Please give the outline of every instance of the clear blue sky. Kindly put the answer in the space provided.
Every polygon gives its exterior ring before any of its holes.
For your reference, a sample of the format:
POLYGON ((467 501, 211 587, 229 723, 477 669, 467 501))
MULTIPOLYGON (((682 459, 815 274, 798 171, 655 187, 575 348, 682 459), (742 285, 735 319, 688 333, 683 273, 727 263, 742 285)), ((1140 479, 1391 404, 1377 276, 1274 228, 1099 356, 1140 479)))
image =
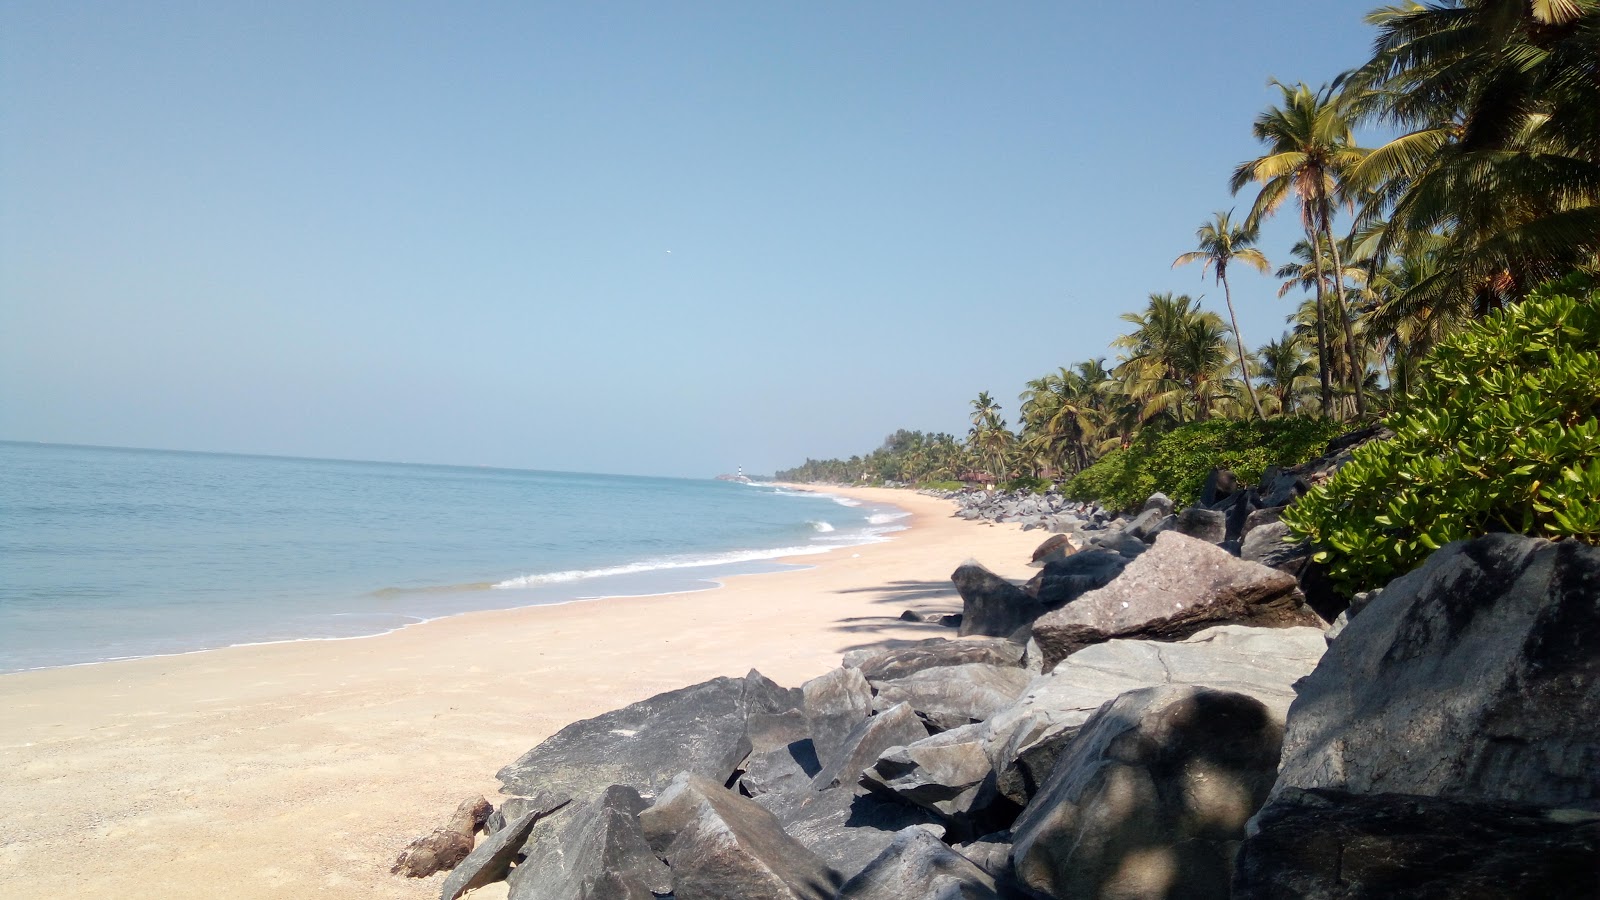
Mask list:
MULTIPOLYGON (((1098 355, 1150 291, 1189 291, 1221 311, 1222 294, 1193 267, 1168 268, 1212 210, 1249 206, 1225 187, 1233 165, 1259 154, 1248 126, 1275 94, 1267 78, 1318 83, 1365 59, 1368 4, 1303 0, 1124 3, 63 3, 22 0, 0 8, 0 438, 152 447, 692 476, 868 451, 896 427, 964 433, 969 399, 989 389, 1012 421, 1026 379, 1098 355)), ((1247 341, 1256 346, 1285 329, 1274 280, 1238 271, 1234 291, 1247 341)), ((1289 211, 1263 237, 1276 264, 1295 238, 1289 211)))

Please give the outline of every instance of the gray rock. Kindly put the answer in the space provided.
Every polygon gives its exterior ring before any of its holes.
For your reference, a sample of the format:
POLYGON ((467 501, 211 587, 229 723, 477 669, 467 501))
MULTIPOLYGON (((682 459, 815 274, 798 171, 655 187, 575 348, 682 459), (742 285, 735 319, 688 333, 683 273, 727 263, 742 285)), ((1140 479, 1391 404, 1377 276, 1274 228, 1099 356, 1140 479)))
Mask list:
POLYGON ((1142 542, 1148 542, 1151 538, 1155 528, 1161 523, 1170 512, 1157 508, 1147 508, 1127 522, 1123 529, 1123 534, 1142 542))
POLYGON ((1309 541, 1286 543, 1284 539, 1290 534, 1288 526, 1279 520, 1259 525, 1248 532, 1241 547, 1240 558, 1281 571, 1292 576, 1298 576, 1304 569, 1312 553, 1309 541))
POLYGON ((612 784, 627 785, 647 796, 661 790, 676 771, 691 771, 725 783, 750 750, 746 717, 753 712, 778 712, 776 704, 792 701, 792 695, 778 689, 757 672, 741 679, 724 677, 655 696, 612 712, 569 725, 497 773, 506 794, 531 796, 545 791, 578 797, 592 795, 612 784))
POLYGON ((1235 558, 1214 545, 1173 532, 1162 533, 1148 553, 1131 562, 1120 576, 1107 586, 1085 594, 1067 606, 1043 615, 1033 624, 1033 636, 1043 650, 1048 667, 1084 647, 1116 637, 1179 640, 1213 625, 1234 623, 1270 626, 1321 625, 1321 620, 1300 602, 1295 579, 1281 572, 1235 558))
POLYGON ((975 663, 923 670, 902 678, 872 682, 877 693, 874 699, 875 708, 884 709, 906 703, 938 730, 947 730, 983 720, 1014 703, 1027 687, 1031 677, 1021 668, 975 663))
POLYGON ((1159 511, 1161 518, 1174 513, 1175 504, 1168 496, 1161 492, 1157 492, 1149 497, 1141 508, 1141 512, 1147 512, 1153 510, 1159 511))
POLYGON ((778 819, 760 805, 723 788, 721 784, 685 773, 674 780, 651 807, 640 814, 639 821, 651 846, 670 860, 674 895, 679 900, 832 900, 841 881, 839 874, 814 853, 785 833, 778 819))
POLYGON ((862 721, 841 743, 832 755, 822 758, 822 767, 810 784, 813 790, 823 790, 840 785, 854 785, 864 770, 874 762, 889 747, 910 745, 928 736, 927 730, 909 704, 901 703, 862 721))
MULTIPOLYGON (((1148 544, 1141 538, 1119 529, 1108 531, 1097 536, 1088 543, 1090 548, 1108 551, 1118 554, 1126 560, 1130 560, 1144 553, 1148 548, 1148 544)), ((1155 526, 1150 528, 1153 532, 1155 526)))
POLYGON ((836 750, 852 730, 867 718, 872 708, 872 690, 866 679, 857 668, 837 668, 808 681, 802 686, 804 711, 817 757, 826 758, 836 750))
POLYGON ((446 878, 441 889, 441 900, 457 900, 462 894, 489 884, 505 880, 535 825, 542 819, 567 805, 567 800, 563 799, 553 805, 546 803, 532 803, 530 798, 510 798, 500 812, 514 801, 523 801, 517 805, 524 808, 487 835, 460 864, 455 867, 446 878))
POLYGON ((875 790, 892 794, 965 828, 981 786, 994 772, 983 743, 984 725, 975 723, 928 737, 908 745, 888 748, 861 776, 861 784, 875 790))
POLYGON ((1214 468, 1209 473, 1201 491, 1200 504, 1209 508, 1221 500, 1226 499, 1238 489, 1239 485, 1237 477, 1228 469, 1214 468))
POLYGON ((1200 507, 1188 507, 1178 514, 1172 530, 1178 533, 1212 544, 1218 544, 1227 538, 1227 517, 1225 513, 1200 507))
POLYGON ((905 677, 928 669, 976 663, 1005 667, 1021 667, 1025 650, 1023 645, 1001 638, 970 637, 956 640, 932 639, 909 646, 884 651, 860 661, 858 667, 863 676, 870 681, 882 681, 905 677))
POLYGON ((785 746, 751 754, 741 766, 738 786, 746 796, 755 797, 775 792, 808 790, 812 779, 820 769, 811 739, 804 739, 785 746))
POLYGON ((924 828, 912 827, 897 833, 888 847, 863 870, 845 883, 839 894, 839 900, 998 900, 993 879, 971 862, 951 849, 924 828))
POLYGON ((1093 715, 1057 762, 1047 782, 1013 826, 1015 876, 1032 891, 1051 897, 1150 897, 1227 898, 1231 858, 1249 817, 1261 804, 1271 786, 1283 731, 1262 703, 1244 695, 1187 686, 1166 686, 1128 692, 1093 715))
POLYGON ((530 811, 538 811, 540 818, 568 804, 571 800, 570 795, 546 792, 537 792, 532 796, 508 796, 489 818, 486 824, 486 831, 490 833, 497 832, 530 811))
POLYGON ((1035 599, 1025 594, 1016 586, 974 561, 969 560, 955 570, 951 577, 963 602, 963 620, 958 633, 963 636, 978 635, 1006 638, 1044 612, 1035 599))
POLYGON ((998 883, 1008 879, 1011 874, 1011 864, 1010 857, 1012 849, 1008 832, 984 836, 976 840, 957 845, 954 849, 998 883))
POLYGON ((638 815, 646 806, 637 791, 621 785, 609 787, 591 800, 562 814, 559 826, 536 833, 525 848, 527 859, 512 870, 508 879, 510 900, 588 900, 602 896, 638 900, 673 891, 672 871, 656 857, 641 828, 638 815))
POLYGON ((1103 587, 1119 575, 1128 564, 1128 558, 1109 550, 1089 549, 1068 559, 1049 563, 1023 587, 1023 591, 1038 600, 1039 615, 1066 605, 1085 593, 1103 587))
POLYGON ((1257 816, 1259 831, 1244 842, 1237 857, 1232 896, 1238 900, 1274 900, 1288 896, 1308 900, 1386 900, 1400 897, 1421 900, 1522 900, 1526 898, 1600 898, 1600 814, 1573 810, 1552 810, 1502 803, 1460 801, 1401 794, 1356 795, 1338 791, 1288 789, 1257 816))
POLYGON ((1241 541, 1248 537, 1249 533, 1260 526, 1279 522, 1283 511, 1287 507, 1281 506, 1258 508, 1250 512, 1244 521, 1240 536, 1241 541))
POLYGON ((770 794, 754 799, 777 817, 786 832, 841 873, 852 875, 862 870, 890 844, 895 833, 907 827, 918 826, 942 832, 937 817, 927 811, 895 799, 887 799, 858 786, 848 785, 826 790, 770 794))
POLYGON ((750 741, 752 754, 764 753, 786 747, 798 741, 810 739, 809 720, 802 709, 791 709, 780 713, 752 713, 747 720, 747 735, 750 741))
POLYGON ((1065 558, 1075 553, 1077 548, 1066 534, 1055 534, 1041 543, 1032 554, 1029 565, 1039 567, 1052 560, 1065 558))
POLYGON ((1545 807, 1600 806, 1600 549, 1577 543, 1499 534, 1451 544, 1433 554, 1421 568, 1390 583, 1345 629, 1314 672, 1302 682, 1290 714, 1278 791, 1291 787, 1340 789, 1360 793, 1390 792, 1527 803, 1545 807))

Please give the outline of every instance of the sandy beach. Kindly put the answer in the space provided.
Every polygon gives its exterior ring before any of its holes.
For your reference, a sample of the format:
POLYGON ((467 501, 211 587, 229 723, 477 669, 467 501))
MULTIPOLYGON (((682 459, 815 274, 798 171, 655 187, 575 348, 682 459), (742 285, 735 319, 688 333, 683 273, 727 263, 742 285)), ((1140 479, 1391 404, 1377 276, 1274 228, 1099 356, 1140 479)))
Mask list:
POLYGON ((690 594, 613 599, 454 616, 370 638, 274 644, 0 676, 0 898, 269 898, 344 897, 422 898, 436 896, 441 876, 419 881, 390 876, 388 866, 404 843, 439 824, 462 798, 479 792, 496 801, 495 771, 564 725, 669 689, 754 668, 791 687, 838 664, 840 654, 852 648, 954 634, 952 629, 899 621, 902 610, 959 611, 948 574, 969 556, 1014 579, 1033 574, 1024 564, 1041 534, 951 518, 951 503, 905 491, 842 489, 833 491, 910 511, 910 528, 889 541, 795 559, 807 570, 729 578, 722 588, 690 594))

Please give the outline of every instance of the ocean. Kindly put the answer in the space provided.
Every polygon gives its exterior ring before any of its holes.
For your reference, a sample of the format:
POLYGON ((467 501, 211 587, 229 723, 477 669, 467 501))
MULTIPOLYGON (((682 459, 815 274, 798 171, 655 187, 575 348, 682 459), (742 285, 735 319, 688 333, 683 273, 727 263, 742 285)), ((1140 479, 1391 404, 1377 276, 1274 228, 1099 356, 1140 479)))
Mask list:
POLYGON ((0 442, 0 673, 279 641, 362 637, 451 614, 615 596, 653 595, 710 588, 723 576, 793 569, 773 560, 887 539, 906 515, 898 509, 762 484, 435 465, 345 461, 0 442))

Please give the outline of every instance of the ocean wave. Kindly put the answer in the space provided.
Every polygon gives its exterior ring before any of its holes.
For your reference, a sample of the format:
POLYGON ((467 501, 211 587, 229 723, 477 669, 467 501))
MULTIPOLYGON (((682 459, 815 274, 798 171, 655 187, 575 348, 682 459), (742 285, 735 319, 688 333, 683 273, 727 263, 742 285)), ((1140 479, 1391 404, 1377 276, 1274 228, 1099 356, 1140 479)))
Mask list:
POLYGON ((868 523, 875 525, 884 525, 910 517, 910 513, 906 512, 899 512, 897 513, 877 513, 873 514, 868 517, 868 523))
POLYGON ((777 548, 766 550, 733 551, 700 557, 669 558, 648 560, 616 566, 525 575, 503 580, 490 586, 495 589, 525 588, 548 584, 564 583, 602 577, 634 574, 662 570, 696 568, 773 559, 791 556, 818 554, 828 552, 832 547, 813 545, 777 548))
POLYGON ((831 495, 817 495, 820 496, 825 496, 843 506, 855 508, 862 505, 860 501, 850 498, 831 495))
POLYGON ((810 521, 809 523, 816 532, 821 533, 835 532, 835 527, 828 521, 818 521, 810 521))

